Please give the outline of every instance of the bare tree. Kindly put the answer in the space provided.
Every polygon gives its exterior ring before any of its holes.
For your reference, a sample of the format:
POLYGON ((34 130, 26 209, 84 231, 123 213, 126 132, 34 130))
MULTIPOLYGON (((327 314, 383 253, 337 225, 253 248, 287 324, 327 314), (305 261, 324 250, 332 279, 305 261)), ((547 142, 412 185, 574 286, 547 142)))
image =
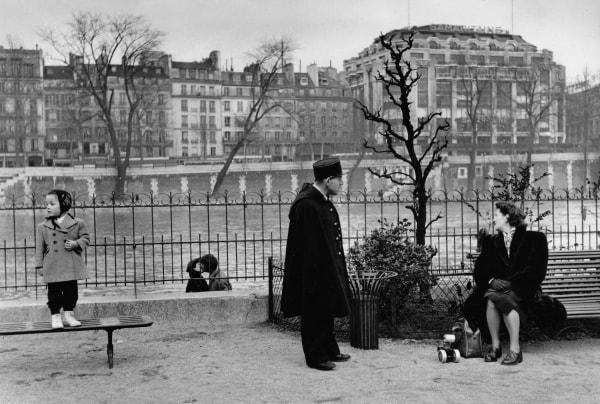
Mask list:
POLYGON ((393 118, 393 114, 385 113, 382 109, 372 111, 358 100, 359 107, 362 111, 365 119, 379 125, 379 134, 383 139, 384 147, 365 140, 364 147, 376 153, 387 153, 410 167, 412 172, 385 170, 382 174, 370 169, 371 173, 380 178, 385 178, 398 185, 407 185, 412 187, 413 203, 406 207, 412 212, 416 225, 415 238, 417 244, 424 245, 427 228, 435 221, 439 219, 440 215, 428 222, 427 215, 427 203, 431 195, 426 186, 426 182, 434 167, 442 161, 442 152, 447 146, 447 133, 450 126, 447 121, 440 125, 436 123, 439 112, 428 113, 427 116, 413 119, 411 115, 411 105, 410 96, 421 76, 405 55, 413 47, 414 31, 408 37, 402 36, 399 41, 394 38, 380 35, 379 40, 382 47, 390 54, 384 62, 383 72, 378 71, 375 76, 375 80, 381 83, 385 94, 391 103, 391 108, 400 111, 399 121, 393 118), (431 126, 435 127, 421 145, 417 144, 418 140, 424 138, 431 126))
POLYGON ((485 77, 481 77, 479 67, 462 66, 461 78, 458 82, 458 104, 463 110, 466 116, 466 121, 468 124, 464 129, 471 132, 471 145, 469 153, 468 186, 473 188, 477 188, 477 180, 475 174, 476 157, 478 150, 478 137, 480 130, 485 130, 492 131, 490 126, 492 111, 491 95, 492 89, 491 81, 485 77))
POLYGON ((516 73, 516 97, 511 94, 507 94, 515 105, 517 114, 517 130, 524 129, 528 132, 528 141, 526 163, 527 167, 532 165, 532 155, 536 144, 539 138, 540 128, 542 122, 547 122, 549 127, 549 122, 551 117, 556 115, 555 109, 556 103, 564 97, 564 83, 557 81, 551 82, 551 67, 544 63, 539 63, 526 70, 518 70, 516 73), (520 120, 524 125, 519 124, 520 120))
POLYGON ((246 68, 246 73, 251 75, 250 92, 250 100, 248 111, 244 116, 237 119, 236 126, 242 128, 241 135, 231 149, 221 169, 217 175, 216 181, 211 196, 217 195, 232 163, 239 150, 246 147, 250 143, 257 140, 257 131, 259 123, 268 113, 276 108, 281 108, 291 116, 294 111, 288 111, 275 89, 276 80, 284 65, 286 60, 292 58, 293 42, 287 38, 266 40, 255 50, 249 54, 252 60, 250 66, 246 68))
POLYGON ((65 30, 57 32, 50 28, 43 31, 42 36, 60 56, 60 61, 72 69, 79 84, 92 97, 100 111, 101 118, 106 124, 110 140, 117 176, 114 189, 117 194, 123 192, 131 155, 132 139, 136 132, 136 123, 141 109, 156 95, 153 87, 144 82, 148 63, 145 56, 158 48, 164 35, 160 31, 153 29, 142 16, 128 15, 109 16, 88 12, 75 13, 65 30), (126 101, 125 105, 117 105, 117 91, 124 91, 126 101), (125 111, 125 119, 118 119, 120 111, 125 111), (120 126, 125 127, 124 134, 120 136, 120 126))
POLYGON ((575 82, 569 86, 568 90, 569 108, 569 119, 574 122, 577 122, 582 134, 581 138, 573 139, 582 146, 586 183, 591 177, 589 159, 589 153, 593 144, 592 140, 597 140, 598 134, 593 133, 592 119, 596 106, 594 105, 596 96, 594 92, 593 88, 598 86, 599 75, 593 74, 586 67, 580 76, 578 75, 575 82))

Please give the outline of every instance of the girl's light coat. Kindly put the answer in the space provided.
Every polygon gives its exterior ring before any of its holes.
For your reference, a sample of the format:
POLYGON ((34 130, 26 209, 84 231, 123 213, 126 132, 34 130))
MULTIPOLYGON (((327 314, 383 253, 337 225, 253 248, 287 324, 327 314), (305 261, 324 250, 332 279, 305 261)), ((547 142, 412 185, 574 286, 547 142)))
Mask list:
POLYGON ((84 279, 88 278, 88 272, 85 264, 83 252, 90 242, 88 230, 83 220, 66 215, 59 227, 54 229, 51 220, 46 220, 37 226, 36 251, 36 268, 41 268, 44 282, 48 283, 84 279), (70 251, 65 249, 65 240, 76 240, 78 247, 70 251))

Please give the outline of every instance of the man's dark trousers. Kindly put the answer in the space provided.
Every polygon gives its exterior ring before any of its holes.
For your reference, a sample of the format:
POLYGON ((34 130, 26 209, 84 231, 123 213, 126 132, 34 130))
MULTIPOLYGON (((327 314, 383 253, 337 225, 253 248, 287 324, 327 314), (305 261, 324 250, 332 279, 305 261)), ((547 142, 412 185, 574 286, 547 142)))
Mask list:
POLYGON ((301 317, 301 330, 302 344, 307 364, 310 365, 317 365, 326 361, 331 357, 338 355, 340 351, 334 335, 334 323, 333 316, 324 310, 319 310, 314 308, 311 310, 305 310, 301 317))

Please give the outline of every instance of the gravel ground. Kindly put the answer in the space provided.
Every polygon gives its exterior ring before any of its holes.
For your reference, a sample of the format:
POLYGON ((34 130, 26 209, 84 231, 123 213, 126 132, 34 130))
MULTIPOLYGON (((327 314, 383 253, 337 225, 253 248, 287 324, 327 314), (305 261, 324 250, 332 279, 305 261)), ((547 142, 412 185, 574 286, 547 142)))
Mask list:
POLYGON ((105 351, 106 333, 102 331, 0 337, 0 402, 5 403, 229 403, 321 403, 326 402, 371 403, 457 403, 558 402, 596 403, 600 394, 600 339, 535 342, 523 344, 524 362, 516 367, 502 366, 498 363, 484 363, 482 359, 467 359, 458 363, 442 364, 437 360, 436 349, 437 341, 380 340, 380 350, 357 350, 342 341, 341 350, 352 355, 352 359, 327 373, 305 367, 299 335, 288 331, 280 331, 265 323, 245 326, 210 328, 200 328, 190 325, 121 330, 114 332, 115 354, 113 370, 108 368, 105 351))

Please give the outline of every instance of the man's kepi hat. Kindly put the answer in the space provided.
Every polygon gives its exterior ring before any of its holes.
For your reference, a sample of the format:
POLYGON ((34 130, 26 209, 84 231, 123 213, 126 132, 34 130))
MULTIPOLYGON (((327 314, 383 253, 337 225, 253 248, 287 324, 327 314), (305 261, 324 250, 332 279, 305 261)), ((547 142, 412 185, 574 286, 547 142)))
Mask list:
POLYGON ((323 180, 329 177, 335 177, 342 176, 342 169, 341 164, 339 158, 335 157, 331 157, 317 161, 313 165, 314 176, 317 181, 323 180))

